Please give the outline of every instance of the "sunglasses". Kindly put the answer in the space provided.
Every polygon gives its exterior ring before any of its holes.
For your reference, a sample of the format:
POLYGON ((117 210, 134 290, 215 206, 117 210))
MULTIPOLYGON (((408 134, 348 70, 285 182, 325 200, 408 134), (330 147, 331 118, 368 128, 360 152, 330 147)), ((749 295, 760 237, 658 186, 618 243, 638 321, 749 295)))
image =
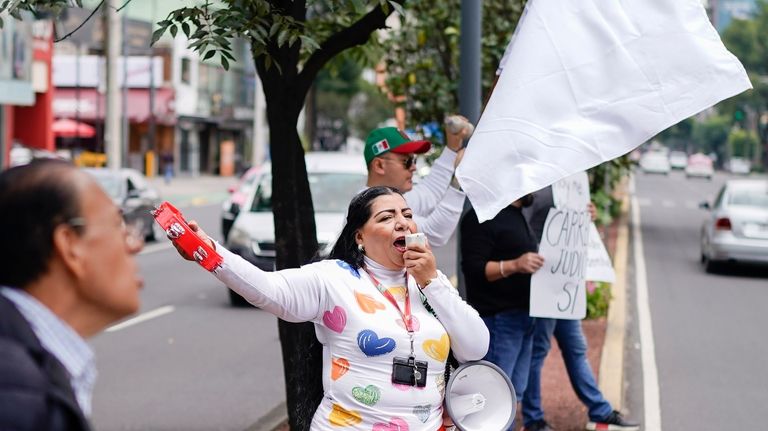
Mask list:
POLYGON ((382 157, 383 160, 387 160, 397 162, 401 162, 406 170, 409 170, 416 162, 416 155, 412 155, 407 158, 403 160, 403 159, 386 158, 382 157))

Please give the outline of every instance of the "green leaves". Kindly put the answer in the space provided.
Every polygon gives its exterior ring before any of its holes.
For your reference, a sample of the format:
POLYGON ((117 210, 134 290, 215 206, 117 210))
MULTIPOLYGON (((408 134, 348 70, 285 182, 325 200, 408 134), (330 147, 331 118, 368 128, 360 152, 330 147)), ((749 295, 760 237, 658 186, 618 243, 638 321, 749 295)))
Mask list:
MULTIPOLYGON (((405 4, 407 15, 391 4, 400 14, 401 27, 397 30, 390 32, 390 36, 384 43, 385 60, 387 68, 387 87, 395 98, 400 99, 407 112, 408 125, 416 130, 428 123, 440 124, 447 113, 458 111, 459 56, 459 45, 461 22, 461 0, 408 0, 405 4)), ((523 9, 526 0, 483 0, 482 5, 482 62, 483 94, 487 94, 495 77, 495 70, 523 9)))

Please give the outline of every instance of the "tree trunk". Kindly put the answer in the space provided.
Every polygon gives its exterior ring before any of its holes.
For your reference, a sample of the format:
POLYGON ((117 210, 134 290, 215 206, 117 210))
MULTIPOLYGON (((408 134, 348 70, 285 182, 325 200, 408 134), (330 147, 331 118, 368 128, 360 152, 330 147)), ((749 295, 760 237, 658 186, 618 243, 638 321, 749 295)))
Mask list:
MULTIPOLYGON (((309 262, 317 251, 316 231, 313 208, 304 158, 304 153, 296 126, 304 95, 295 94, 295 86, 288 85, 286 78, 267 71, 262 77, 267 101, 267 115, 270 128, 270 145, 272 165, 272 201, 275 229, 276 263, 277 269, 296 268, 309 262)), ((322 348, 316 338, 313 323, 290 323, 280 320, 278 324, 285 372, 286 399, 291 431, 308 431, 314 413, 322 397, 322 348)))

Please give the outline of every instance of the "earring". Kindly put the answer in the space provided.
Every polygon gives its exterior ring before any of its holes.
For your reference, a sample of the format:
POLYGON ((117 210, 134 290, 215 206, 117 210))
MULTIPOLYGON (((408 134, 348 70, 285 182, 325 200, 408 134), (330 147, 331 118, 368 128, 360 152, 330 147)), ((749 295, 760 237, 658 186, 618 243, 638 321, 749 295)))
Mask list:
POLYGON ((365 251, 363 244, 359 243, 358 246, 358 250, 362 253, 363 253, 364 255, 365 251))

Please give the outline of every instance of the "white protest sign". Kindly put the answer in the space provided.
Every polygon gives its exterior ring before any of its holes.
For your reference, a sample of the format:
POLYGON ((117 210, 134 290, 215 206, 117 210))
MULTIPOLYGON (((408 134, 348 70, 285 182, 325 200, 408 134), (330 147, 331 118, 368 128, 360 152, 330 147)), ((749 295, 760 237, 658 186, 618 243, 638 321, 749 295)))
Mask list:
POLYGON ((587 207, 590 200, 589 193, 589 180, 586 172, 582 171, 561 180, 552 185, 553 200, 556 208, 565 208, 581 210, 587 207))
POLYGON ((611 283, 615 282, 616 276, 611 260, 595 225, 593 222, 590 226, 587 257, 586 276, 586 280, 593 281, 602 281, 611 283))
POLYGON ((701 0, 533 0, 529 2, 507 50, 506 63, 456 172, 456 177, 476 211, 480 223, 490 219, 511 202, 566 177, 627 153, 663 130, 729 97, 752 87, 740 61, 728 51, 710 22, 701 0))
POLYGON ((586 208, 579 210, 552 208, 549 212, 545 224, 539 251, 544 258, 544 266, 532 275, 530 290, 530 316, 564 319, 583 319, 586 315, 585 275, 587 260, 587 250, 589 238, 590 214, 586 208))

